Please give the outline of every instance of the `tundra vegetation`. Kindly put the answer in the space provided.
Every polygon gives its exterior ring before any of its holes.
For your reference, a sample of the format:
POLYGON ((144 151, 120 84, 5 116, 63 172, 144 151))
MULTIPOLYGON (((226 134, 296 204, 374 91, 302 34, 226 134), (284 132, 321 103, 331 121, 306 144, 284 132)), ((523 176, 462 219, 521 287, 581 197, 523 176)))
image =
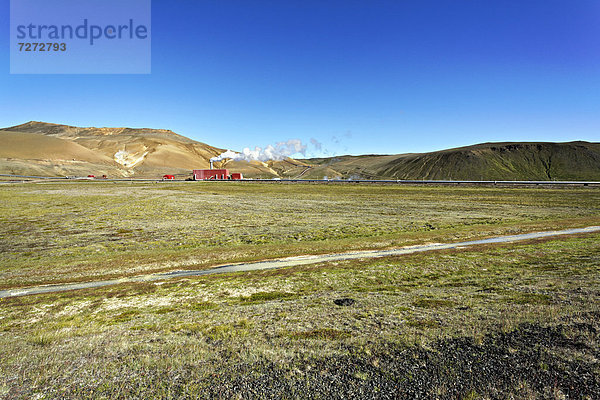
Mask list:
MULTIPOLYGON (((591 234, 514 244, 491 245, 370 260, 356 260, 264 271, 121 285, 87 290, 2 299, 0 305, 0 399, 36 398, 372 398, 595 398, 600 391, 600 234, 591 234)), ((335 185, 228 183, 113 184, 101 183, 20 185, 0 187, 1 285, 6 288, 45 283, 96 279, 181 268, 207 268, 214 264, 292 255, 394 247, 430 242, 447 242, 505 234, 600 224, 600 191, 593 188, 501 188, 335 185)))

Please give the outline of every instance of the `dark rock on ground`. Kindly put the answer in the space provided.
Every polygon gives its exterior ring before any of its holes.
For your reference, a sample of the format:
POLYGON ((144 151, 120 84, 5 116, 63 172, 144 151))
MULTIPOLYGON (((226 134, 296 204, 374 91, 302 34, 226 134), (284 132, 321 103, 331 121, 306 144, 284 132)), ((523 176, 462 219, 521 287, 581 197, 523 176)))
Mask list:
POLYGON ((355 300, 350 298, 342 298, 340 299, 336 299, 333 301, 336 305, 341 306, 349 306, 354 304, 355 302, 355 300))

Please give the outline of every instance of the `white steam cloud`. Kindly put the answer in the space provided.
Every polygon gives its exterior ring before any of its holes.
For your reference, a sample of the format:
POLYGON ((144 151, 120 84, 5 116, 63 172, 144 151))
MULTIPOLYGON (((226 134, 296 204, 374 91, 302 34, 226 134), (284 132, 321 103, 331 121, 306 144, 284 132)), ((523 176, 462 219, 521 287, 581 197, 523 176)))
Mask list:
POLYGON ((239 153, 228 150, 218 156, 211 158, 210 161, 213 162, 221 161, 228 158, 237 161, 241 160, 250 161, 282 160, 295 154, 299 153, 305 155, 307 146, 303 144, 301 140, 297 139, 291 139, 285 142, 279 142, 274 145, 269 145, 264 148, 256 147, 253 151, 249 148, 245 148, 239 153))
POLYGON ((322 149, 322 143, 317 140, 318 139, 312 138, 311 137, 310 141, 313 146, 317 151, 321 151, 322 149))

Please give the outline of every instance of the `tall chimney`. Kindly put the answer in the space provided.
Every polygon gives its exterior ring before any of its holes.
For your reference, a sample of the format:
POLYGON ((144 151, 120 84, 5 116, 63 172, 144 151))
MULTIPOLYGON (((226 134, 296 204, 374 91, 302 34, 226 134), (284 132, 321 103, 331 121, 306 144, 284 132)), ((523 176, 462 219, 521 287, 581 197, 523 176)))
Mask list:
POLYGON ((213 169, 213 162, 214 161, 210 160, 210 169, 213 169))

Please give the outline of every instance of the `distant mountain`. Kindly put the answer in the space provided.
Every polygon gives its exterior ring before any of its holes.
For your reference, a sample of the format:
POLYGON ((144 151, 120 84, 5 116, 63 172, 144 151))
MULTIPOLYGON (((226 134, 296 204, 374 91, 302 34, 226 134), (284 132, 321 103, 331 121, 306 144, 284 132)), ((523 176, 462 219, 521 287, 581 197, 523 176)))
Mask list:
POLYGON ((303 160, 315 166, 305 175, 314 177, 325 175, 330 177, 378 179, 419 179, 435 180, 440 179, 473 180, 600 180, 600 143, 593 143, 579 141, 565 143, 535 142, 487 143, 427 153, 415 154, 346 156, 303 160))
MULTIPOLYGON (((388 179, 526 180, 600 180, 600 143, 579 142, 559 143, 487 143, 421 154, 375 155, 347 156, 301 160, 288 158, 282 161, 254 162, 224 160, 216 163, 214 167, 224 167, 252 178, 295 178, 318 179, 327 178, 388 179)), ((0 173, 24 175, 55 176, 75 175, 84 176, 90 174, 114 177, 159 177, 165 174, 174 174, 183 177, 189 176, 192 169, 209 168, 209 159, 220 154, 225 150, 202 143, 163 129, 102 128, 84 128, 33 121, 24 124, 0 130, 0 173)))
MULTIPOLYGON (((190 175, 192 169, 208 168, 210 158, 221 154, 224 150, 179 135, 169 130, 157 129, 105 128, 85 128, 32 121, 24 124, 0 130, 0 173, 47 176, 68 175, 106 175, 110 177, 158 177, 164 174, 190 175)), ((226 164, 228 168, 249 176, 270 178, 279 176, 279 172, 271 167, 282 169, 276 163, 248 162, 233 162, 227 160, 221 163, 216 163, 214 167, 220 167, 226 164)), ((290 160, 283 169, 288 170, 295 164, 304 165, 290 160)))

